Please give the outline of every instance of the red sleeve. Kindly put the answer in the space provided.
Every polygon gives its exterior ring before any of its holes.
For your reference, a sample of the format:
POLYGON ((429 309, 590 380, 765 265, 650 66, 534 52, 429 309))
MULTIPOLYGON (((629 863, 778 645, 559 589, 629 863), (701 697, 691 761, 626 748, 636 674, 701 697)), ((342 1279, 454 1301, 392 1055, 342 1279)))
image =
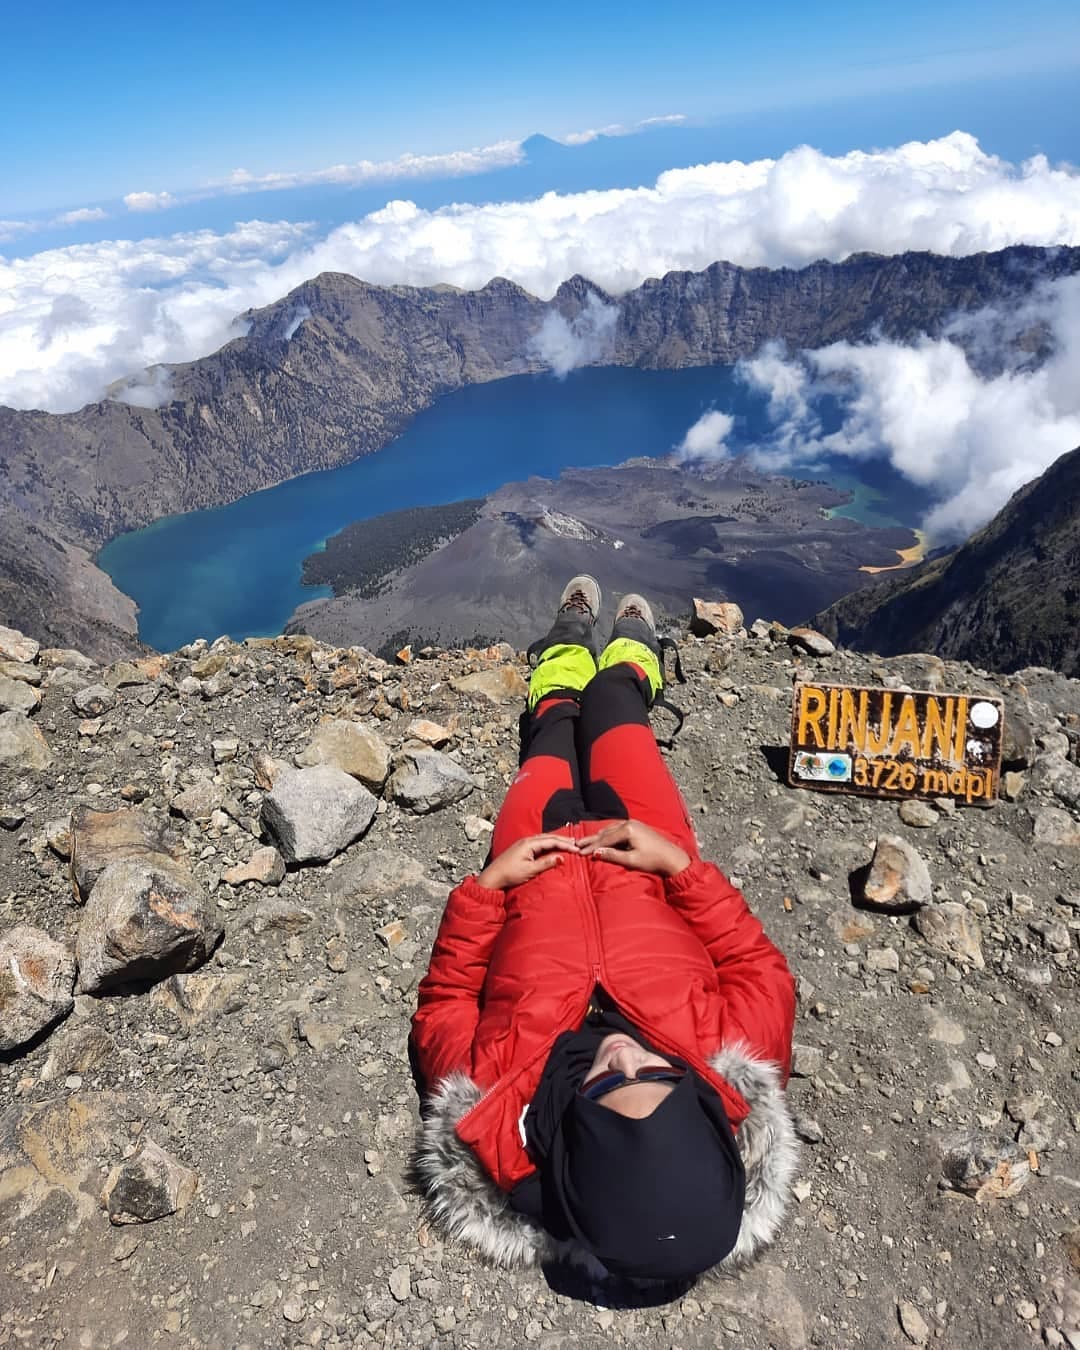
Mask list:
POLYGON ((457 886, 448 899, 432 951, 428 972, 418 987, 418 1008, 412 1019, 411 1039, 414 1061, 427 1090, 454 1070, 469 1071, 471 1047, 479 1015, 479 997, 485 978, 491 951, 505 921, 505 893, 481 886, 472 876, 457 886))
POLYGON ((791 1045, 795 1011, 795 983, 783 955, 766 935, 760 922, 752 915, 742 895, 713 864, 697 860, 664 883, 668 900, 710 953, 720 984, 722 1044, 742 1039, 756 1056, 781 1064, 785 1081, 790 1071, 791 1045))

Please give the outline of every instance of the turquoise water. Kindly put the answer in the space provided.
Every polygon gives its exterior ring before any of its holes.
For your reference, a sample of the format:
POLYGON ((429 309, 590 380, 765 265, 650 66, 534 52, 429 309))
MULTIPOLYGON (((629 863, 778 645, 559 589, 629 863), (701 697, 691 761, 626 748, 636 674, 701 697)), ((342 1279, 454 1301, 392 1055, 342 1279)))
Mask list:
MULTIPOLYGON (((298 604, 330 593, 328 589, 301 585, 302 560, 348 523, 393 510, 485 495, 504 483, 532 476, 555 477, 564 468, 613 464, 638 455, 664 455, 702 414, 713 406, 736 416, 736 429, 728 444, 735 450, 767 433, 763 399, 751 396, 729 367, 664 371, 611 368, 583 369, 561 381, 549 375, 516 377, 456 391, 417 417, 391 446, 336 469, 307 474, 222 507, 161 519, 145 529, 119 536, 101 551, 97 562, 139 605, 139 637, 159 650, 171 650, 199 636, 239 638, 279 633, 298 604)), ((807 470, 805 476, 868 490, 841 511, 873 525, 917 524, 925 505, 899 477, 882 466, 845 464, 807 470)))

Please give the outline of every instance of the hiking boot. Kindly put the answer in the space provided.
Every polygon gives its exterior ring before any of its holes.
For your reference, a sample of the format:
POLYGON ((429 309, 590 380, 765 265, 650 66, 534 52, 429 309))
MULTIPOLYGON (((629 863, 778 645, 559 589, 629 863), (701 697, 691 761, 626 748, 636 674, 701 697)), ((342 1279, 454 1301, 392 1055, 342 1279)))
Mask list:
POLYGON ((546 635, 528 646, 529 663, 535 666, 547 649, 559 646, 579 646, 585 648, 592 656, 594 663, 599 653, 595 627, 601 601, 600 587, 594 578, 587 574, 579 574, 569 581, 561 594, 558 609, 552 626, 546 635))
POLYGON ((649 602, 640 594, 632 593, 625 596, 617 609, 608 645, 622 639, 643 643, 659 660, 660 654, 660 644, 657 636, 655 618, 649 602))

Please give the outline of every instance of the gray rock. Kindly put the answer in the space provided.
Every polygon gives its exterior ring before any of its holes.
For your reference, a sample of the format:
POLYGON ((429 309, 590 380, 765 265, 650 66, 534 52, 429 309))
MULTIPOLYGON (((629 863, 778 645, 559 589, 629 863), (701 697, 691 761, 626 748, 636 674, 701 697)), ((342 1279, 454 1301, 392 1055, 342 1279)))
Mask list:
POLYGON ((196 1193, 199 1176, 164 1151, 150 1137, 146 1137, 135 1155, 112 1169, 101 1194, 101 1201, 113 1225, 150 1222, 184 1210, 196 1193))
POLYGON ((424 881, 424 865, 401 850, 391 847, 376 849, 366 848, 332 873, 326 881, 324 889, 329 899, 344 906, 361 905, 369 898, 387 896, 424 881))
POLYGON ((299 769, 283 768, 275 779, 272 792, 263 801, 261 815, 263 827, 272 836, 284 858, 291 863, 327 861, 362 835, 369 827, 377 809, 377 799, 364 787, 332 764, 299 769))
POLYGON ((927 865, 915 848, 899 836, 883 835, 878 838, 870 868, 863 884, 862 899, 873 908, 888 912, 904 912, 915 906, 928 904, 932 898, 932 883, 927 865))
POLYGON ((1080 768, 1062 755, 1053 754, 1040 761, 1040 776, 1064 805, 1075 811, 1080 810, 1080 768))
POLYGON ((117 661, 108 667, 104 673, 105 682, 112 688, 131 687, 136 687, 144 685, 150 682, 150 675, 143 669, 128 661, 117 661))
POLYGON ((824 635, 809 627, 795 627, 788 632, 787 640, 793 650, 805 652, 820 657, 833 654, 836 649, 834 643, 824 635))
POLYGON ((230 691, 232 687, 232 680, 227 672, 223 671, 201 682, 200 689, 203 698, 208 701, 222 696, 230 691))
POLYGON ((17 769, 44 770, 52 764, 52 757, 48 743, 39 728, 29 721, 25 714, 17 711, 0 712, 0 763, 17 769))
POLYGON ((15 711, 25 713, 34 712, 41 702, 41 694, 28 683, 0 673, 0 711, 15 711))
POLYGON ((824 1054, 820 1048, 801 1043, 794 1043, 792 1047, 792 1074, 797 1077, 812 1077, 821 1071, 824 1061, 824 1054))
POLYGON ((68 1023, 49 1042, 49 1056, 41 1072, 42 1081, 52 1081, 70 1074, 84 1074, 111 1061, 116 1053, 116 1044, 113 1038, 104 1028, 93 1025, 72 1025, 68 1023))
POLYGON ((1056 953, 1065 953, 1071 950, 1071 935, 1067 925, 1060 921, 1035 921, 1029 923, 1029 928, 1041 938, 1044 946, 1049 950, 1056 953))
POLYGON ((72 697, 72 707, 85 718, 97 718, 117 705, 117 696, 114 690, 104 685, 91 685, 78 690, 72 697))
POLYGON ((38 653, 38 662, 44 668, 53 670, 62 668, 69 671, 86 672, 96 668, 97 664, 94 660, 78 650, 70 648, 45 648, 38 653))
POLYGON ((926 802, 918 799, 911 799, 901 802, 899 809, 899 818, 907 825, 914 828, 930 828, 935 826, 940 818, 939 813, 930 805, 926 802))
POLYGON ((482 670, 453 679, 450 683, 455 692, 482 696, 492 703, 515 703, 526 698, 528 686, 520 671, 513 665, 505 664, 482 670))
POLYGON ((185 788, 170 801, 170 810, 188 820, 201 823, 209 821, 215 812, 221 808, 226 796, 225 789, 220 785, 208 780, 201 780, 185 788))
POLYGON ((5 660, 0 660, 0 674, 10 679, 36 687, 42 684, 43 676, 41 667, 37 665, 5 660))
POLYGON ((70 831, 71 876, 76 900, 86 900, 97 879, 108 865, 126 859, 139 859, 168 866, 179 861, 183 854, 178 842, 168 829, 166 821, 151 812, 134 808, 122 808, 112 811, 96 811, 84 806, 78 806, 72 811, 70 831))
POLYGON ((34 662, 38 655, 41 645, 35 640, 24 635, 20 631, 0 625, 0 660, 24 663, 34 662))
POLYGON ((405 1265, 398 1265, 391 1273, 389 1280, 389 1287, 392 1295, 397 1302, 404 1302, 411 1296, 411 1276, 409 1267, 405 1265))
POLYGON ((215 765, 235 761, 239 752, 239 741, 235 738, 217 738, 212 741, 212 752, 215 765))
POLYGON ((407 750, 400 756, 387 784, 387 794, 395 801, 417 814, 425 814, 441 809, 465 798, 474 790, 473 779, 460 764, 446 755, 434 750, 407 750))
POLYGON ((384 741, 373 731, 357 723, 336 719, 324 723, 317 727, 308 746, 296 756, 297 766, 308 767, 323 764, 332 765, 374 790, 380 790, 389 772, 390 752, 384 741))
POLYGON ((978 969, 983 969, 985 964, 976 920, 963 905, 956 902, 945 902, 926 906, 917 912, 914 922, 919 933, 932 948, 955 960, 974 965, 978 969))
POLYGON ((76 948, 79 968, 78 993, 98 993, 117 987, 161 979, 170 974, 194 969, 207 959, 223 935, 194 879, 177 867, 135 858, 112 863, 96 879, 80 925, 76 948))
POLYGON ((257 848, 248 861, 228 869, 222 873, 222 880, 229 885, 238 886, 250 881, 269 886, 277 886, 284 879, 286 872, 284 861, 276 848, 269 846, 257 848))
POLYGON ((1055 807, 1044 807, 1034 816, 1033 829, 1034 843, 1055 847, 1080 847, 1080 824, 1068 811, 1055 807))
POLYGON ((311 910, 292 902, 281 899, 265 899, 257 902, 243 911, 236 924, 239 929, 250 928, 254 934, 259 935, 268 930, 277 930, 292 934, 307 928, 315 919, 311 910))
POLYGON ((898 1305, 898 1315, 901 1327, 910 1342, 917 1346, 924 1346, 928 1341, 930 1334, 930 1328, 918 1308, 908 1300, 901 1300, 898 1305))
POLYGON ((1030 1164, 1025 1152, 1017 1143, 1005 1136, 994 1136, 968 1131, 946 1136, 941 1142, 943 1180, 951 1188, 980 1200, 992 1198, 1007 1198, 1018 1194, 1030 1177, 1030 1164))
POLYGON ((899 956, 895 949, 890 947, 867 950, 865 963, 867 970, 875 972, 890 972, 894 973, 899 971, 899 956))
POLYGON ((737 633, 744 625, 744 613, 735 602, 713 602, 694 597, 693 602, 693 613, 690 620, 690 632, 702 638, 717 633, 729 635, 737 633))
POLYGON ((0 1052, 10 1051, 30 1041, 52 1024, 69 1013, 74 1005, 75 960, 69 948, 53 939, 41 929, 21 924, 0 934, 0 1052))

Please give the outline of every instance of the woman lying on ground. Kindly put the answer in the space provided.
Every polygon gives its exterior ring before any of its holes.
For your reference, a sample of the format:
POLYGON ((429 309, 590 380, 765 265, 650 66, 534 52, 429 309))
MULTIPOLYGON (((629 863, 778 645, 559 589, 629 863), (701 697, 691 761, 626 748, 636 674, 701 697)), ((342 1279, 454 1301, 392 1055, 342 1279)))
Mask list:
POLYGON ((649 710, 663 683, 652 611, 640 595, 624 598, 610 640, 597 661, 594 629, 601 596, 593 578, 579 575, 564 590, 553 628, 534 648, 522 762, 496 821, 488 864, 450 895, 412 1022, 411 1053, 424 1095, 417 1167, 433 1216, 443 1228, 502 1265, 591 1258, 610 1273, 633 1279, 686 1281, 714 1266, 741 1264, 775 1236, 787 1203, 797 1152, 782 1089, 789 1071, 795 988, 785 961, 737 891, 714 865, 701 860, 686 808, 649 730, 649 710))

